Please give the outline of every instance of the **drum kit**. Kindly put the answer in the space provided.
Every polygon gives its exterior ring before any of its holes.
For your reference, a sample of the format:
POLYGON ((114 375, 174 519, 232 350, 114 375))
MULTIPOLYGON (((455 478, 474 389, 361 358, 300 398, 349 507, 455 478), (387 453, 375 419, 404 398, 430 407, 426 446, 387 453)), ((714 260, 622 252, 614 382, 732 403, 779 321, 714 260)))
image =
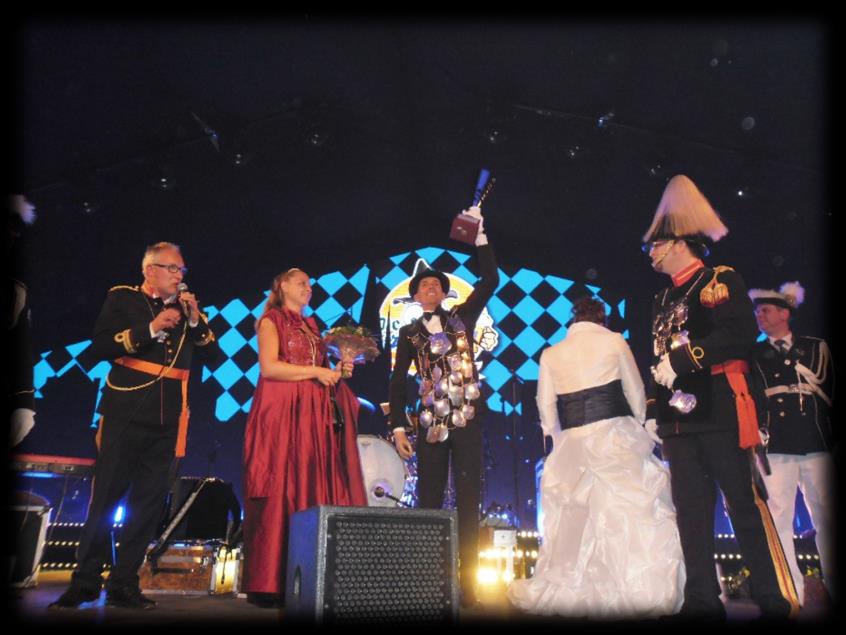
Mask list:
POLYGON ((416 462, 414 457, 407 462, 402 459, 392 443, 380 436, 361 434, 356 437, 368 501, 368 506, 387 507, 406 506, 411 507, 415 506, 414 488, 416 481, 416 462))
MULTIPOLYGON (((417 481, 417 457, 416 453, 407 460, 403 460, 396 449, 393 440, 393 434, 389 432, 388 439, 376 435, 362 434, 357 435, 357 443, 368 502, 368 506, 387 507, 417 507, 416 485, 417 481)), ((452 509, 455 505, 455 488, 451 463, 443 503, 445 509, 452 509)), ((408 440, 414 448, 419 426, 417 414, 406 412, 408 440)), ((384 415, 389 416, 389 403, 381 403, 381 408, 384 415)))

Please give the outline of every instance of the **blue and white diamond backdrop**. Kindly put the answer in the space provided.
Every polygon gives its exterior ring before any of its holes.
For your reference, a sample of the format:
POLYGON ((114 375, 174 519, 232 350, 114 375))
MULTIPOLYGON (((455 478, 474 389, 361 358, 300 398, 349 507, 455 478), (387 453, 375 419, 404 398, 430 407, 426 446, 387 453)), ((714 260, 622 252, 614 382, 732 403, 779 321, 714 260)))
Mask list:
MULTIPOLYGON (((576 282, 555 273, 506 266, 499 269, 499 284, 480 319, 474 335, 480 346, 478 358, 488 405, 494 412, 522 414, 522 404, 513 398, 512 381, 536 381, 540 353, 544 348, 561 340, 566 334, 572 302, 583 295, 593 295, 603 300, 614 327, 628 337, 625 321, 625 299, 609 290, 576 282)), ((341 320, 351 319, 380 331, 382 343, 389 339, 393 350, 400 326, 419 315, 420 307, 407 300, 407 284, 419 263, 448 273, 455 293, 445 302, 446 306, 463 301, 479 279, 475 259, 470 254, 438 247, 424 247, 377 262, 322 274, 312 279, 313 295, 307 314, 314 315, 321 329, 328 329, 341 320), (365 307, 370 307, 374 315, 365 315, 365 307)), ((259 373, 254 325, 266 302, 266 291, 258 290, 222 304, 203 306, 224 354, 214 367, 203 366, 200 381, 214 387, 214 417, 221 422, 227 422, 240 413, 248 412, 259 373)), ((49 399, 50 388, 70 373, 82 373, 92 384, 90 411, 92 426, 97 421, 96 409, 110 365, 106 362, 86 364, 84 352, 91 345, 89 340, 62 345, 41 353, 35 367, 36 399, 49 399)))

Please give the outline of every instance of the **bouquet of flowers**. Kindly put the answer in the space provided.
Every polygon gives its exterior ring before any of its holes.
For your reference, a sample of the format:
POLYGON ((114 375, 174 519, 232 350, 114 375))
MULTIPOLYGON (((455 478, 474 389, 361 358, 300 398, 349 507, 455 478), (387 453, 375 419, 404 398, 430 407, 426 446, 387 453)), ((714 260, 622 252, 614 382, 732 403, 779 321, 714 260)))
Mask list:
MULTIPOLYGON (((342 362, 352 362, 356 364, 362 364, 366 361, 372 361, 379 355, 379 351, 375 336, 370 333, 366 327, 360 326, 339 326, 328 330, 324 335, 323 340, 330 354, 342 362)), ((351 374, 345 371, 342 376, 347 379, 351 374)))

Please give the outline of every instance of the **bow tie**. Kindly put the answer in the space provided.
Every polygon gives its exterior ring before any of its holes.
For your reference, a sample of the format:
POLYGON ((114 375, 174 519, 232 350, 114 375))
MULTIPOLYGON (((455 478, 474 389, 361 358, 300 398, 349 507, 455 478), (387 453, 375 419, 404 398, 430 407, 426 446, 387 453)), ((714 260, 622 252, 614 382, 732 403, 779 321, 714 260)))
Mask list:
POLYGON ((433 316, 435 316, 440 315, 435 311, 433 312, 424 312, 422 315, 422 319, 427 322, 433 318, 433 316))

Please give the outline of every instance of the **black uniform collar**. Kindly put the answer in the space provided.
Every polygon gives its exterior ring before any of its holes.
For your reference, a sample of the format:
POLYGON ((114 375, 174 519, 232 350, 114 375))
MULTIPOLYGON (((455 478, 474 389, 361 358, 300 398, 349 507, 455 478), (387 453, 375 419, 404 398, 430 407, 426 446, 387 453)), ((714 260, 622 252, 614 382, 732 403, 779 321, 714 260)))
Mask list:
POLYGON ((167 298, 163 298, 163 297, 155 293, 155 291, 151 290, 148 293, 147 287, 143 283, 138 287, 144 295, 151 300, 167 305, 175 303, 177 298, 178 293, 167 298))

